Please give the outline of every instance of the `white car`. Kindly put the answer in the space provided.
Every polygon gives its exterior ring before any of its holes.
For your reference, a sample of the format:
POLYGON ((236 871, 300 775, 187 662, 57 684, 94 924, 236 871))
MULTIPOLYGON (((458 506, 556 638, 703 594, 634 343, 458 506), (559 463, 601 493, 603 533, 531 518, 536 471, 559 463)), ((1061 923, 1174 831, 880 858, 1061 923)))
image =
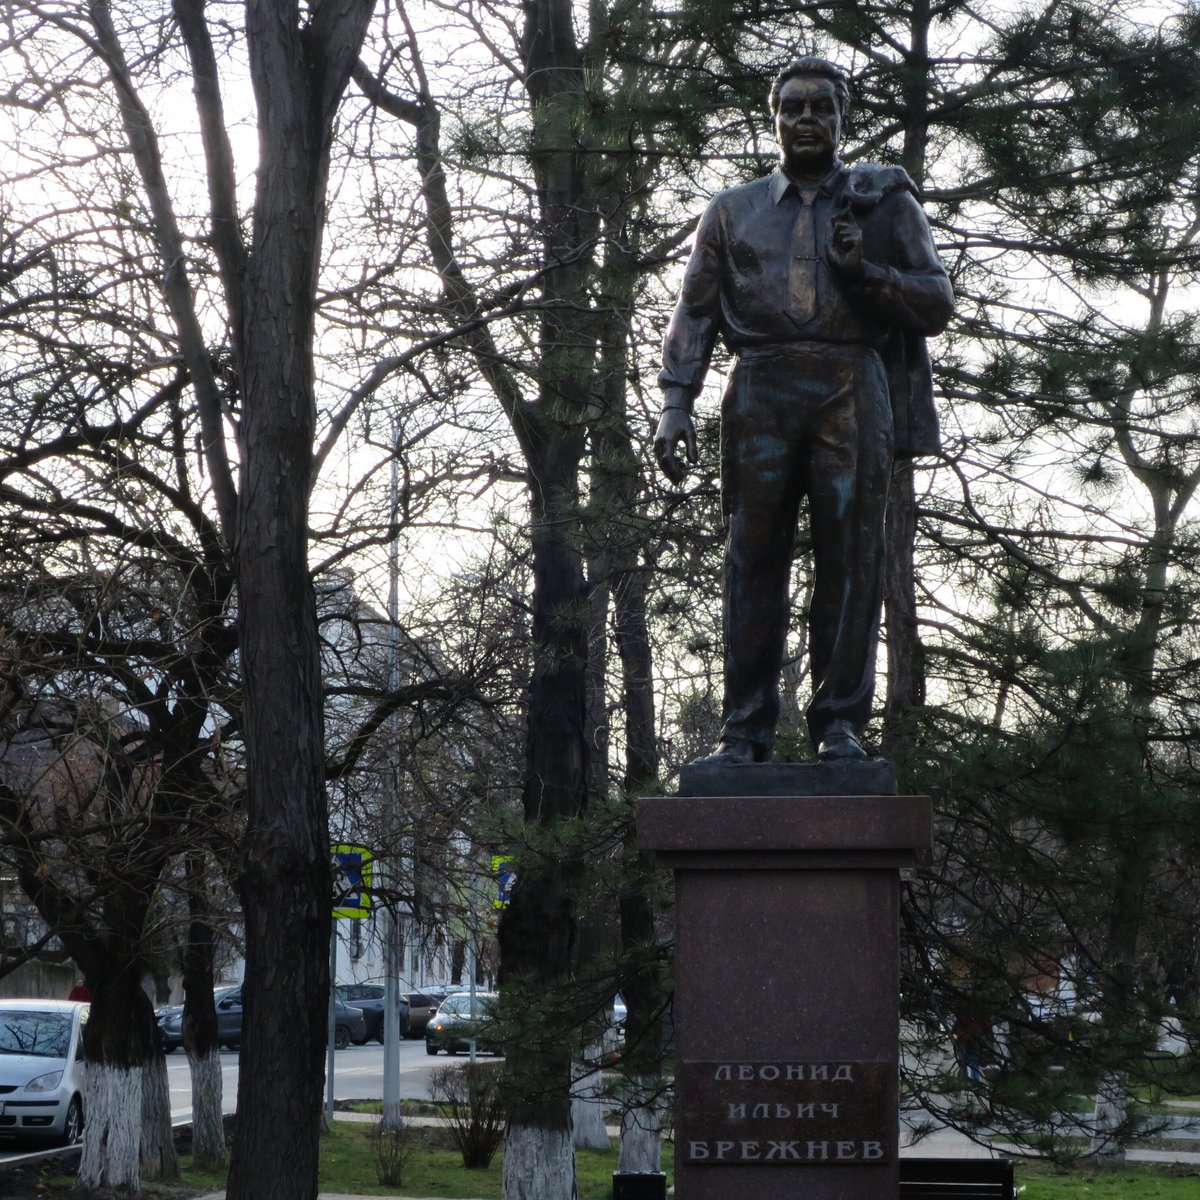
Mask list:
POLYGON ((70 1144, 80 1141, 83 1128, 83 1099, 86 1068, 82 1034, 89 1012, 88 1003, 71 1001, 0 999, 0 1138, 38 1139, 70 1144))

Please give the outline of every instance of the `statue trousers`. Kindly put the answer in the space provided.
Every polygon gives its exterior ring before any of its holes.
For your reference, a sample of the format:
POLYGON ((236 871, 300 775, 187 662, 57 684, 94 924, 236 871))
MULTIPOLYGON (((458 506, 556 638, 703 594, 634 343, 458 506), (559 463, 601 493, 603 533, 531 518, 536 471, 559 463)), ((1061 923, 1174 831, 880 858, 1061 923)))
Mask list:
POLYGON ((743 351, 734 367, 722 403, 721 448, 722 501, 727 531, 724 576, 725 685, 722 739, 743 739, 754 744, 759 758, 769 757, 779 715, 779 685, 788 623, 789 587, 801 500, 807 497, 812 550, 812 583, 808 630, 809 662, 814 691, 805 716, 815 745, 834 722, 844 721, 860 733, 871 713, 883 584, 885 512, 893 458, 893 426, 886 374, 879 354, 868 346, 802 342, 743 351))

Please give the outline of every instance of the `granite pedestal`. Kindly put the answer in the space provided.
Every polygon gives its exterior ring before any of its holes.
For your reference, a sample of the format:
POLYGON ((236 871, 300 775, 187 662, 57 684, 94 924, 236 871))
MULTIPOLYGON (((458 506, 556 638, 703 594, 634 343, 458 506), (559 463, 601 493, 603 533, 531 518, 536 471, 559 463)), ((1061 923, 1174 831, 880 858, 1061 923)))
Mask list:
POLYGON ((898 1196, 899 891, 902 871, 913 868, 931 844, 931 812, 927 797, 897 796, 891 763, 874 759, 855 768, 769 764, 683 771, 680 795, 639 801, 638 843, 674 872, 676 885, 675 1110, 676 1197, 680 1200, 893 1200, 898 1196))

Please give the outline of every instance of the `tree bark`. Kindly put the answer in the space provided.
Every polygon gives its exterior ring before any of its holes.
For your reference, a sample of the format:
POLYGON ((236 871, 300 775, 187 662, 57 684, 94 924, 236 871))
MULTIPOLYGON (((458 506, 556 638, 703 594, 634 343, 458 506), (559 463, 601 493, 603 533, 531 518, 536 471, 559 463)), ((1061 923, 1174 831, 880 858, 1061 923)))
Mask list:
MULTIPOLYGON (((579 472, 584 450, 585 407, 580 399, 588 395, 588 297, 582 287, 588 265, 585 198, 580 195, 580 163, 564 134, 570 123, 570 93, 579 83, 579 55, 573 40, 571 5, 560 0, 537 0, 527 6, 523 51, 535 126, 534 168, 538 183, 546 309, 539 336, 541 359, 536 400, 526 399, 484 323, 472 328, 465 340, 511 424, 529 469, 533 587, 532 606, 533 671, 529 685, 523 810, 529 825, 549 827, 584 810, 589 784, 587 700, 588 604, 579 534, 579 472)), ((510 1122, 506 1153, 505 1197, 537 1195, 538 1200, 564 1200, 575 1193, 569 1103, 572 1021, 541 1032, 509 1060, 506 1098, 510 1122), (556 1153, 566 1157, 551 1170, 542 1157, 556 1153), (539 1128, 547 1140, 537 1146, 539 1128)), ((499 928, 502 1015, 519 1027, 533 1004, 569 979, 576 952, 576 930, 570 895, 571 864, 531 855, 520 863, 519 878, 499 928)), ((359 64, 354 77, 373 102, 416 128, 428 247, 451 313, 469 320, 480 312, 479 300, 455 256, 453 218, 440 156, 438 108, 426 84, 415 37, 409 30, 419 90, 416 103, 394 95, 359 64)))
POLYGON ((601 1042, 598 1038, 586 1047, 583 1060, 576 1060, 572 1067, 573 1086, 571 1100, 573 1143, 576 1148, 610 1150, 611 1144, 605 1126, 600 1064, 602 1052, 601 1042))
POLYGON ((143 1074, 154 1053, 155 1030, 152 1005, 141 985, 143 970, 138 948, 153 887, 161 868, 162 849, 148 836, 146 856, 125 860, 126 877, 110 886, 104 905, 104 937, 89 928, 75 902, 42 867, 46 865, 34 855, 22 858, 18 874, 23 889, 51 927, 56 928, 70 954, 90 981, 93 996, 83 1038, 89 1066, 84 1101, 85 1125, 79 1175, 80 1188, 138 1190, 143 1074))
POLYGON ((663 1103, 663 1084, 661 1072, 645 1076, 633 1076, 626 1085, 622 1111, 620 1148, 618 1170, 624 1172, 656 1172, 661 1170, 661 1125, 659 1113, 663 1103))
POLYGON ((84 1105, 85 1131, 76 1187, 87 1193, 121 1192, 135 1195, 141 1192, 140 1167, 140 1140, 145 1070, 144 1066, 124 1067, 93 1061, 88 1066, 84 1105))
MULTIPOLYGON (((152 1005, 141 984, 144 972, 140 948, 149 905, 178 829, 169 814, 155 810, 134 843, 106 847, 87 845, 95 860, 88 865, 101 885, 102 903, 90 898, 90 909, 60 883, 41 853, 43 841, 27 835, 19 842, 18 873, 22 888, 60 938, 91 984, 92 1003, 83 1038, 89 1063, 80 1187, 136 1191, 140 1186, 143 1075, 157 1052, 152 1005)), ((129 777, 129 765, 110 744, 110 756, 94 797, 117 806, 129 804, 137 786, 129 777)), ((28 835, 33 833, 29 815, 10 804, 6 816, 28 835)), ((152 1156, 159 1165, 170 1166, 163 1155, 152 1156)))
MULTIPOLYGON (((925 649, 921 639, 917 605, 915 557, 916 521, 915 478, 911 459, 896 462, 889 487, 885 558, 885 611, 888 673, 884 721, 883 750, 889 754, 903 753, 914 741, 916 716, 924 705, 926 688, 925 649)), ((903 166, 920 188, 925 178, 929 120, 930 63, 927 38, 932 19, 928 0, 916 0, 910 13, 909 40, 902 96, 904 135, 903 166)))
POLYGON ((925 650, 921 639, 916 598, 914 553, 916 530, 916 507, 912 461, 900 461, 895 464, 890 484, 888 505, 885 580, 888 673, 883 745, 886 754, 901 753, 913 743, 915 717, 925 702, 925 650))
MULTIPOLYGON (((548 829, 585 811, 590 781, 587 706, 589 608, 580 535, 579 479, 584 452, 594 330, 586 284, 594 255, 595 214, 584 186, 584 166, 570 135, 583 81, 571 6, 567 0, 537 0, 527 6, 522 50, 533 113, 532 165, 537 183, 544 273, 538 399, 529 409, 525 443, 530 470, 530 531, 533 575, 532 626, 534 665, 530 685, 523 806, 526 823, 548 829)), ((514 1067, 510 1058, 506 1102, 509 1120, 504 1175, 504 1200, 571 1200, 576 1195, 570 1119, 570 1068, 574 1030, 568 1003, 553 1006, 539 1047, 514 1067)), ((499 929, 502 979, 510 997, 544 1000, 569 983, 575 963, 578 936, 571 890, 578 866, 556 855, 534 853, 522 867, 499 929)))
POLYGON ((578 1200, 570 1125, 557 1129, 548 1128, 542 1124, 532 1125, 514 1123, 510 1120, 506 1131, 502 1183, 504 1200, 547 1200, 560 1197, 564 1200, 578 1200))
MULTIPOLYGON (((90 1018, 85 1028, 85 1044, 88 1057, 83 1148, 77 1183, 81 1189, 140 1191, 140 1145, 143 1115, 142 1102, 145 1074, 153 1054, 153 1009, 141 985, 141 965, 135 957, 125 956, 121 962, 116 955, 96 973, 88 972, 94 987, 90 1018)), ((140 933, 141 919, 130 923, 140 933)))
POLYGON ((220 1053, 215 1045, 202 1055, 187 1051, 192 1083, 192 1127, 193 1131, 192 1154, 193 1164, 196 1168, 209 1171, 221 1171, 224 1167, 226 1159, 224 1124, 222 1108, 223 1084, 220 1053))
POLYGON ((185 869, 190 917, 187 943, 184 958, 184 979, 185 999, 182 1035, 191 1073, 193 1126, 193 1164, 208 1170, 223 1169, 226 1157, 222 1105, 223 1082, 220 1068, 218 1030, 213 991, 213 959, 215 938, 205 886, 204 854, 193 851, 186 856, 185 869))
MULTIPOLYGON (((652 654, 646 610, 647 569, 642 562, 644 529, 639 519, 640 465, 629 426, 628 402, 629 354, 629 317, 634 301, 639 251, 629 240, 627 216, 615 195, 605 200, 606 290, 602 305, 607 315, 600 336, 600 360, 596 389, 598 414, 593 432, 591 535, 601 540, 606 574, 611 589, 613 637, 620 665, 625 757, 622 785, 628 802, 657 785, 659 765, 652 654)), ((627 1006, 625 1067, 651 1080, 661 1071, 661 1015, 665 1002, 647 882, 654 868, 636 847, 636 830, 631 820, 622 850, 623 876, 619 905, 621 953, 620 987, 627 1006)), ((626 1111, 622 1126, 622 1158, 659 1160, 657 1112, 626 1111)), ((645 166, 631 162, 627 175, 616 179, 621 193, 637 194, 644 185, 645 166)), ((643 1096, 658 1096, 660 1087, 652 1084, 627 1090, 626 1105, 637 1105, 643 1096)))
POLYGON ((175 1149, 172 1125, 169 1086, 165 1056, 159 1046, 143 1070, 141 1113, 140 1166, 142 1178, 150 1180, 175 1180, 179 1178, 179 1164, 175 1149))
POLYGON ((315 603, 307 562, 308 496, 313 476, 315 420, 312 347, 317 279, 333 119, 372 12, 371 0, 314 6, 304 22, 295 0, 248 0, 246 24, 251 75, 258 106, 260 153, 251 247, 246 268, 243 409, 239 438, 242 468, 238 498, 237 555, 247 774, 247 819, 239 884, 244 907, 247 969, 243 991, 245 1019, 238 1102, 239 1124, 231 1161, 228 1200, 315 1200, 326 1037, 331 890, 324 770, 321 667, 315 603))

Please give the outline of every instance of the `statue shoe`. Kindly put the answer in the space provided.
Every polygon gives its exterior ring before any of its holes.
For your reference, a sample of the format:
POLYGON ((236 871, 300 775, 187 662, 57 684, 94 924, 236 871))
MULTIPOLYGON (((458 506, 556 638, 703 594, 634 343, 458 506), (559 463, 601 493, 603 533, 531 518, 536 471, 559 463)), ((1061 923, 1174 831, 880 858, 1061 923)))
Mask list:
POLYGON ((817 756, 819 762, 844 762, 865 760, 867 756, 859 742, 856 732, 847 722, 834 722, 825 732, 818 745, 817 756))
POLYGON ((762 757, 756 753, 756 747, 752 742, 737 738, 721 740, 713 752, 694 761, 690 766, 727 766, 751 764, 757 761, 763 761, 762 757))

